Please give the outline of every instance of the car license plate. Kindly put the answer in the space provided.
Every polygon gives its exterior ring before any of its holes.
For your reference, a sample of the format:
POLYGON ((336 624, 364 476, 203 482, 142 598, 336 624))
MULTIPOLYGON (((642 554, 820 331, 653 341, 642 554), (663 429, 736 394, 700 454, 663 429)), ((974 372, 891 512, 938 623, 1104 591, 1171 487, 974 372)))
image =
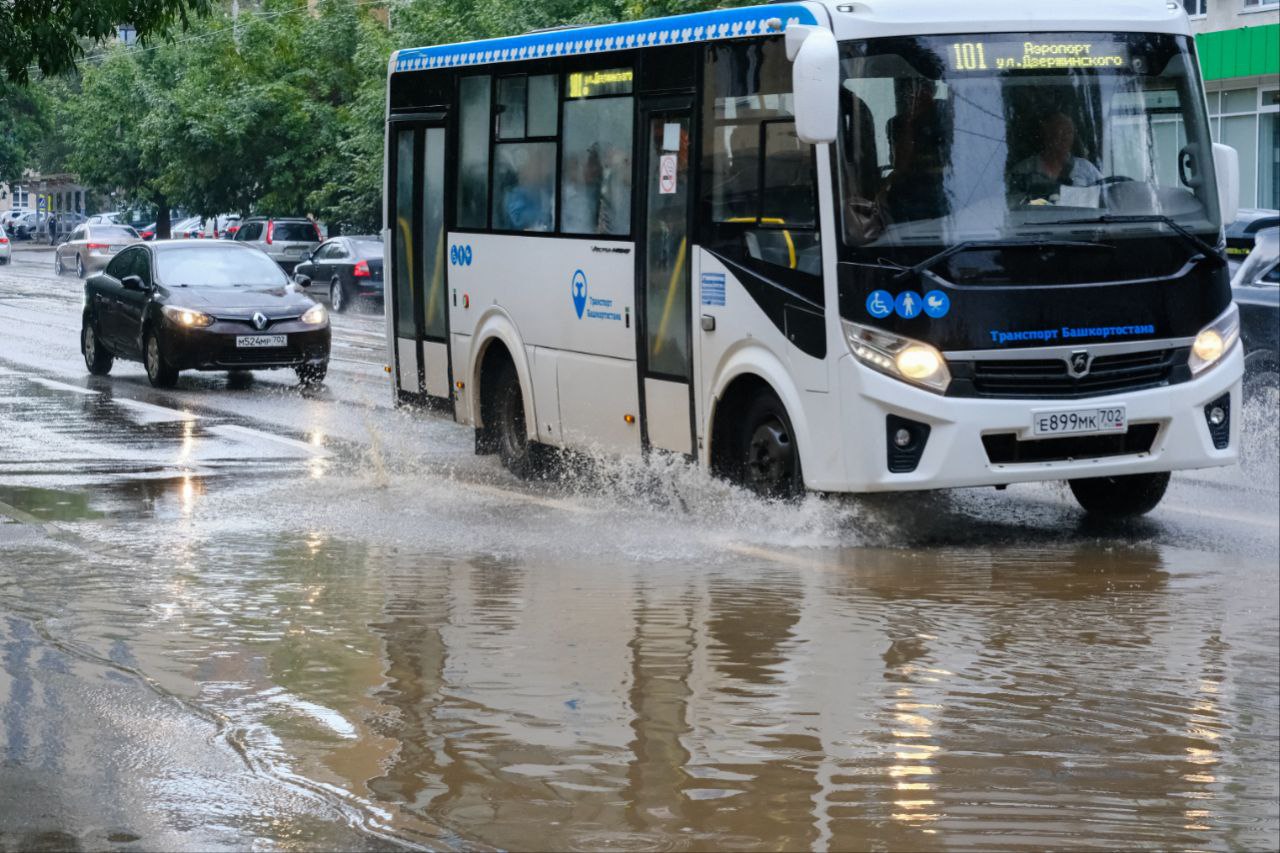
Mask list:
POLYGON ((287 335, 255 335, 251 336, 237 336, 236 344, 238 348, 264 348, 283 347, 287 346, 287 335))
POLYGON ((1111 407, 1033 412, 1032 422, 1034 435, 1039 436, 1065 435, 1087 433, 1101 434, 1122 433, 1127 432, 1127 415, 1125 406, 1109 406, 1111 407))

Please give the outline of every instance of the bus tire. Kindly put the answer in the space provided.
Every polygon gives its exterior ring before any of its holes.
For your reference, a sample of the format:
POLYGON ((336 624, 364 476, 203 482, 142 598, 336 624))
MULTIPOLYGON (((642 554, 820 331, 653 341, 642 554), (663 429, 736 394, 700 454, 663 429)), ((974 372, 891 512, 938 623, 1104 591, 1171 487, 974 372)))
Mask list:
POLYGON ((522 479, 532 479, 543 473, 545 450, 543 446, 529 440, 523 402, 523 396, 518 375, 513 364, 505 358, 496 368, 493 375, 488 410, 485 422, 494 438, 498 454, 504 466, 512 473, 522 479))
POLYGON ((1170 479, 1169 472, 1142 474, 1069 480, 1069 487, 1080 506, 1089 514, 1104 518, 1129 518, 1141 516, 1150 512, 1159 504, 1167 489, 1170 479))
POLYGON ((762 497, 787 500, 801 497, 805 491, 800 456, 793 427, 784 405, 771 389, 763 389, 757 393, 745 410, 735 448, 735 458, 732 468, 736 479, 744 486, 762 497))

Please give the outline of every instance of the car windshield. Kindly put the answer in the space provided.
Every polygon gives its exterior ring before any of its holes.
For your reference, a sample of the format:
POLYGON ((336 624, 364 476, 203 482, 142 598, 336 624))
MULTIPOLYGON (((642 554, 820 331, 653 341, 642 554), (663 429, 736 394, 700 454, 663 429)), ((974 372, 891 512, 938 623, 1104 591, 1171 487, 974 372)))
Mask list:
POLYGON ((1213 241, 1219 228, 1210 143, 1194 58, 1187 38, 1155 34, 1039 33, 887 38, 842 44, 841 134, 843 211, 845 240, 853 246, 950 245, 965 241, 1072 232, 1115 215, 1132 219, 1093 227, 1124 233, 1159 231, 1163 216, 1213 241))
POLYGON ((277 222, 273 224, 272 237, 275 241, 318 242, 318 234, 315 226, 309 222, 277 222))
POLYGON ((122 226, 98 225, 92 225, 89 230, 89 236, 96 238, 117 239, 133 239, 139 236, 133 228, 122 226))
POLYGON ((270 258, 257 250, 239 247, 232 244, 217 244, 211 241, 215 245, 174 248, 156 252, 159 279, 169 286, 195 286, 225 288, 244 287, 285 286, 288 280, 281 268, 270 258))

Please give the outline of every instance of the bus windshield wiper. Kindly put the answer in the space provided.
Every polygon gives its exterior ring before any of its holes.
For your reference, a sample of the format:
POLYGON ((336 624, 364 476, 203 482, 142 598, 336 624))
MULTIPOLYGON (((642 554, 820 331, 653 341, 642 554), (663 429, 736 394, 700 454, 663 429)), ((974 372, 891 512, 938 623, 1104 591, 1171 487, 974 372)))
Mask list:
POLYGON ((1055 240, 1038 238, 1026 238, 1022 239, 990 240, 973 240, 963 241, 935 254, 911 267, 903 267, 892 279, 896 281, 912 275, 918 275, 940 262, 956 254, 973 249, 1024 248, 1066 248, 1113 249, 1114 247, 1103 243, 1088 241, 1055 240))
POLYGON ((1068 225, 1076 225, 1142 223, 1159 223, 1164 224, 1197 249, 1204 257, 1214 259, 1223 267, 1228 262, 1217 250, 1203 239, 1170 217, 1162 214, 1105 214, 1098 217, 1060 220, 1042 224, 1047 226, 1068 225))

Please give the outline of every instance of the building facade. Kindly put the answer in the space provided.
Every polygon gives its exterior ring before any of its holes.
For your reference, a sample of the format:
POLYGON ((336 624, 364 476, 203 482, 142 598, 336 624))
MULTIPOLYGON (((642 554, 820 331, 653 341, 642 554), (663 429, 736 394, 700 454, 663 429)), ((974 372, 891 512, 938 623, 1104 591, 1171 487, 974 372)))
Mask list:
POLYGON ((1280 208, 1280 0, 1183 0, 1195 32, 1215 140, 1235 147, 1240 154, 1241 207, 1280 208))
POLYGON ((40 196, 47 197, 46 209, 56 212, 73 212, 83 214, 87 212, 88 190, 78 183, 77 177, 72 174, 42 174, 27 172, 22 183, 10 185, 0 184, 0 212, 16 209, 36 210, 40 196))

